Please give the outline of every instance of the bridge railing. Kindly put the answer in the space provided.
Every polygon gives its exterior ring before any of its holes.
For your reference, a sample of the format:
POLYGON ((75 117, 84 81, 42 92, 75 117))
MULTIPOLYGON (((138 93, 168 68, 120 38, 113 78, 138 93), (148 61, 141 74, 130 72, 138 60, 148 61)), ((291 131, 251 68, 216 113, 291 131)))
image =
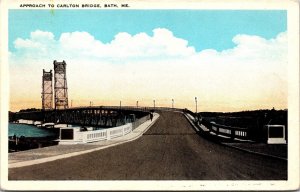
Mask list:
POLYGON ((72 142, 79 143, 86 143, 104 140, 110 140, 110 139, 123 136, 131 132, 132 130, 132 123, 127 123, 127 124, 120 126, 112 128, 104 129, 100 130, 88 131, 80 131, 74 132, 74 140, 61 140, 61 144, 66 143, 74 143, 72 142))
POLYGON ((219 135, 231 138, 231 139, 235 139, 235 138, 248 140, 249 138, 249 129, 247 128, 236 127, 218 124, 214 122, 211 122, 202 117, 200 113, 195 113, 189 110, 185 109, 184 112, 190 115, 194 118, 194 124, 199 127, 201 124, 205 126, 209 131, 210 132, 214 133, 217 135, 219 135))
POLYGON ((85 132, 81 132, 82 136, 81 135, 82 140, 84 143, 102 140, 110 140, 110 139, 123 136, 131 132, 143 123, 150 119, 150 116, 148 115, 141 118, 135 120, 134 122, 128 123, 124 125, 113 128, 104 129, 104 130, 89 131, 85 132))
POLYGON ((172 111, 174 110, 178 110, 182 111, 183 110, 182 108, 168 107, 161 107, 155 106, 157 107, 143 106, 81 106, 77 107, 73 107, 69 109, 76 109, 89 108, 93 108, 100 109, 98 108, 109 109, 113 109, 130 110, 138 110, 142 111, 157 110, 168 110, 172 111))
MULTIPOLYGON (((72 129, 73 131, 74 136, 71 140, 60 137, 61 141, 59 142, 62 144, 86 143, 99 141, 104 140, 109 140, 113 138, 120 137, 121 137, 130 133, 131 132, 140 125, 150 119, 150 115, 148 115, 141 118, 137 119, 133 122, 123 125, 116 127, 98 130, 86 131, 80 131, 80 129, 72 129)), ((72 128, 62 128, 61 131, 65 129, 70 129, 72 128)))
POLYGON ((249 132, 248 128, 233 127, 231 126, 222 125, 212 122, 210 122, 203 120, 202 119, 201 124, 202 124, 209 129, 209 131, 214 133, 217 135, 222 135, 228 137, 229 137, 232 139, 238 138, 241 139, 249 139, 249 132))
POLYGON ((141 111, 147 111, 147 107, 143 107, 129 106, 81 106, 77 107, 73 107, 68 109, 105 109, 120 110, 126 110, 141 111))
POLYGON ((187 109, 185 109, 181 110, 185 113, 189 114, 194 117, 196 117, 196 113, 193 112, 187 109))

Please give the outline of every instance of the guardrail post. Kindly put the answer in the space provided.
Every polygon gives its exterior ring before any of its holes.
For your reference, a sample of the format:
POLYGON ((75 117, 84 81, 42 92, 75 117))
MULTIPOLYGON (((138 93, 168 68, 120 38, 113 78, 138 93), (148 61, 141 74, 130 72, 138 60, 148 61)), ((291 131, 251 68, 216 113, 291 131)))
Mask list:
POLYGON ((107 136, 107 140, 110 140, 110 132, 107 128, 106 131, 107 134, 105 135, 107 136))
POLYGON ((83 143, 87 143, 87 133, 85 132, 80 133, 82 134, 82 141, 83 143))
MULTIPOLYGON (((209 132, 212 132, 212 127, 211 123, 208 123, 207 126, 209 130, 209 132)), ((206 126, 206 125, 205 124, 205 126, 206 126)))
POLYGON ((231 131, 231 140, 234 140, 235 136, 235 129, 230 129, 231 131))

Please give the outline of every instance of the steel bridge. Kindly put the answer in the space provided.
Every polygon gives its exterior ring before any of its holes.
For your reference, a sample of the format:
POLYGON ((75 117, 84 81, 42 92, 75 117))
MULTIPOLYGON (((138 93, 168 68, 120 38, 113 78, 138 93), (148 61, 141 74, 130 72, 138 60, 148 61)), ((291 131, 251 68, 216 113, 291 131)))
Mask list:
POLYGON ((131 122, 138 118, 148 115, 150 111, 149 108, 126 107, 104 106, 93 106, 91 107, 78 107, 63 109, 39 110, 34 111, 18 112, 13 114, 12 120, 24 119, 29 120, 40 121, 44 123, 52 122, 55 123, 72 124, 77 125, 92 126, 111 127, 124 124, 126 122, 131 122))

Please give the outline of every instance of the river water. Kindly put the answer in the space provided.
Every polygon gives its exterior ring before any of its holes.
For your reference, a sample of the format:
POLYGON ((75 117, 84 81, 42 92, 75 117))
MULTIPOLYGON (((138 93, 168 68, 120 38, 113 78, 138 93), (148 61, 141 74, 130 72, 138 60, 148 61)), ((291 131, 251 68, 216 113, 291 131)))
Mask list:
POLYGON ((9 128, 8 135, 11 136, 15 135, 18 137, 22 136, 29 137, 39 137, 54 136, 55 134, 53 131, 42 128, 39 128, 35 126, 22 124, 17 124, 9 123, 9 128))

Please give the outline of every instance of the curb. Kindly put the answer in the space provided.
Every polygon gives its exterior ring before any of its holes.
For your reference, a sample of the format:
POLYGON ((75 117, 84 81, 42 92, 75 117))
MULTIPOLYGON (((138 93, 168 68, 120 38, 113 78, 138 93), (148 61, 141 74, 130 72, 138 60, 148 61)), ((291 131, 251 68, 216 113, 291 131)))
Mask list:
POLYGON ((184 112, 182 112, 186 118, 195 130, 197 132, 201 131, 197 128, 197 127, 188 117, 184 112))
MULTIPOLYGON (((258 152, 253 151, 239 147, 235 146, 232 146, 225 143, 218 141, 220 142, 215 142, 217 143, 224 146, 232 148, 238 150, 245 152, 254 154, 267 157, 276 159, 286 161, 289 159, 277 156, 264 153, 258 152)), ((189 119, 185 113, 183 113, 186 118, 196 131, 198 134, 200 131, 194 123, 189 119)))
POLYGON ((147 127, 144 131, 140 132, 140 134, 135 137, 132 138, 127 140, 116 142, 116 143, 105 146, 102 146, 97 148, 75 152, 65 154, 49 157, 33 160, 17 162, 15 163, 8 164, 8 168, 15 168, 28 166, 38 164, 49 162, 61 159, 72 157, 84 154, 89 153, 103 149, 119 145, 125 143, 130 142, 139 138, 158 120, 160 116, 161 115, 157 114, 158 115, 156 119, 153 119, 153 120, 147 127))

